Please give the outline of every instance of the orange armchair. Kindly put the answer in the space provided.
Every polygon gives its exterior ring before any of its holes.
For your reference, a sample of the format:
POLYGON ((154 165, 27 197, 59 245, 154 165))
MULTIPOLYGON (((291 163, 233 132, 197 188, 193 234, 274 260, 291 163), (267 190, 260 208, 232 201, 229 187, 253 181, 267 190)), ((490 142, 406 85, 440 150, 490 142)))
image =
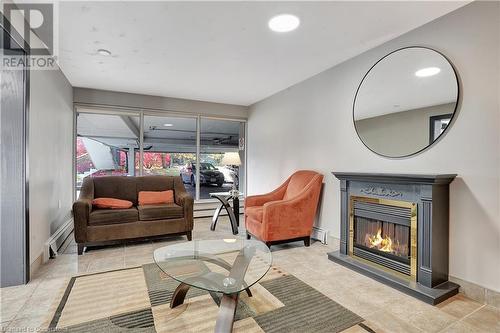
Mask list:
POLYGON ((262 195, 250 196, 245 199, 245 224, 247 232, 247 240, 252 236, 261 240, 268 246, 276 244, 300 240, 304 241, 305 246, 310 246, 310 237, 316 213, 323 179, 323 175, 313 171, 303 170, 294 173, 279 187, 275 190, 267 194, 262 195))

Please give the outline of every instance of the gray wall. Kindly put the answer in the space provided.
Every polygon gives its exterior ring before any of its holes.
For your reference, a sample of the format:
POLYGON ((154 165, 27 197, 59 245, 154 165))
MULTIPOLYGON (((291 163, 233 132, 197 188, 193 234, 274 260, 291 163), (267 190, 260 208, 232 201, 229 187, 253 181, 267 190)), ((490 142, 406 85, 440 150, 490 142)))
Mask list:
POLYGON ((325 186, 317 224, 338 238, 340 225, 340 209, 339 182, 331 175, 331 171, 387 172, 404 173, 458 173, 459 177, 451 184, 450 213, 450 274, 454 276, 500 292, 500 219, 499 215, 500 195, 499 175, 500 171, 499 70, 499 12, 499 2, 475 2, 358 56, 255 104, 250 108, 248 128, 248 194, 262 193, 273 189, 293 171, 299 169, 313 169, 325 173, 325 186), (462 81, 463 100, 458 116, 450 131, 432 148, 414 157, 403 159, 390 159, 381 157, 368 150, 357 137, 352 120, 352 104, 356 89, 365 72, 381 57, 398 48, 413 45, 427 46, 442 52, 455 64, 462 81))
POLYGON ((454 103, 445 104, 393 113, 365 119, 356 120, 356 128, 359 135, 367 146, 376 152, 388 156, 403 156, 412 154, 419 151, 429 145, 430 128, 430 117, 433 116, 453 113, 455 105, 454 103))
POLYGON ((71 215, 73 196, 73 94, 71 85, 60 70, 32 70, 30 74, 30 118, 29 141, 29 198, 30 220, 30 263, 32 263, 42 254, 45 243, 50 237, 71 215))
POLYGON ((84 88, 74 88, 74 102, 82 104, 96 104, 112 106, 143 108, 155 109, 159 110, 199 114, 210 116, 222 116, 246 119, 248 108, 244 106, 216 103, 183 99, 136 94, 99 90, 84 88))

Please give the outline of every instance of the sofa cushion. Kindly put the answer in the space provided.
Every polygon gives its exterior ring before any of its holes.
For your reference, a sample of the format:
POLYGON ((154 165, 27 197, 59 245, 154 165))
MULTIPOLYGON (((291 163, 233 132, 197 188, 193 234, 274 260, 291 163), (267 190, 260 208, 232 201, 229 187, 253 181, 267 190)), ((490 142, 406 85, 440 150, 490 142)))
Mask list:
POLYGON ((173 190, 168 190, 166 191, 140 191, 138 195, 138 202, 140 206, 147 205, 152 205, 165 204, 174 203, 174 195, 173 190))
POLYGON ((251 207, 247 207, 245 210, 245 214, 248 219, 256 220, 257 221, 261 223, 262 222, 263 214, 263 206, 253 206, 251 207))
POLYGON ((138 211, 135 207, 127 209, 100 209, 94 210, 90 213, 89 218, 89 225, 104 225, 125 223, 138 221, 139 217, 138 211))
POLYGON ((263 241, 267 241, 267 236, 263 231, 263 226, 261 222, 254 219, 249 220, 248 218, 245 222, 245 224, 246 230, 254 236, 258 238, 263 241))
POLYGON ((139 215, 139 219, 143 221, 152 220, 168 219, 181 218, 183 217, 183 207, 178 205, 174 203, 168 204, 152 205, 138 206, 139 215))
POLYGON ((97 198, 93 200, 92 201, 92 205, 96 206, 97 208, 106 209, 126 209, 130 208, 134 205, 131 201, 112 198, 97 198))

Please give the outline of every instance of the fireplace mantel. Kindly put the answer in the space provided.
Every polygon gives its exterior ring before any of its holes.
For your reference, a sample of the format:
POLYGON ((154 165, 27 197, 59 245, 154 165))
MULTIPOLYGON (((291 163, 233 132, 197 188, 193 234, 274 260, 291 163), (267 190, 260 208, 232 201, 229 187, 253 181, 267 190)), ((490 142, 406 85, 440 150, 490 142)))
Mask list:
POLYGON ((460 286, 448 281, 449 209, 449 185, 457 174, 393 174, 369 173, 332 172, 340 181, 341 216, 340 245, 340 250, 328 254, 329 258, 334 261, 396 288, 431 304, 436 304, 456 294, 460 286), (363 198, 387 202, 404 202, 411 203, 416 209, 417 228, 416 247, 416 276, 411 280, 403 278, 392 272, 367 262, 352 252, 353 215, 352 206, 354 198, 363 198))
POLYGON ((332 172, 332 174, 340 180, 360 181, 382 183, 395 183, 418 184, 450 184, 458 174, 400 174, 378 173, 362 173, 340 172, 332 172))

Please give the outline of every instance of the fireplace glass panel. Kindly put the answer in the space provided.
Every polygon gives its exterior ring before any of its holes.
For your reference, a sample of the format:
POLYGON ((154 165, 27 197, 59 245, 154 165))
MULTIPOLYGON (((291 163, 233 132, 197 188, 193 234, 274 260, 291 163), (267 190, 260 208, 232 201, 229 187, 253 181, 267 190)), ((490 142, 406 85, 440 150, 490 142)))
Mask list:
POLYGON ((410 228, 409 226, 368 218, 356 216, 354 220, 354 238, 353 240, 354 246, 371 252, 406 264, 410 264, 410 228))

